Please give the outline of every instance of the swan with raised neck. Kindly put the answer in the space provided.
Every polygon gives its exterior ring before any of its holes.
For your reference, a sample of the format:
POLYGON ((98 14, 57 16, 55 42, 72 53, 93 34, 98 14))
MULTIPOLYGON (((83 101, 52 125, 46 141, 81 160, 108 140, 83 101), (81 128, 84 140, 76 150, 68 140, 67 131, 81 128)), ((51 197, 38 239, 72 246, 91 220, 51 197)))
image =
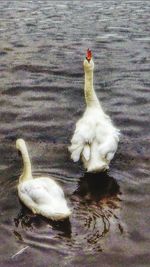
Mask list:
POLYGON ((22 156, 23 162, 23 171, 19 179, 18 190, 18 194, 20 199, 24 204, 26 206, 35 214, 39 214, 49 219, 56 220, 61 220, 66 218, 71 215, 71 211, 68 206, 62 189, 55 181, 52 177, 46 177, 44 176, 33 178, 32 173, 30 160, 26 144, 23 139, 17 139, 16 143, 16 147, 20 152, 22 156))
POLYGON ((120 132, 113 124, 109 116, 104 112, 99 100, 96 94, 93 83, 94 63, 91 50, 88 49, 85 60, 83 61, 84 71, 85 76, 84 79, 84 92, 85 96, 86 108, 84 113, 82 117, 77 121, 75 131, 73 136, 71 140, 71 146, 68 148, 71 153, 71 157, 75 163, 77 161, 81 158, 85 168, 89 172, 96 172, 105 170, 109 168, 109 164, 112 159, 113 158, 118 146, 120 132))

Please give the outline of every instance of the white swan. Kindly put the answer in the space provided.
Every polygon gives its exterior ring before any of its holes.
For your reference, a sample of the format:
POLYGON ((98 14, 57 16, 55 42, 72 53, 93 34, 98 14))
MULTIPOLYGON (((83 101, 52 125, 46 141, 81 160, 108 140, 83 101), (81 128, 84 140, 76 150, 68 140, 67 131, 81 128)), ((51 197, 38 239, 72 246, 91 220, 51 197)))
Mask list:
POLYGON ((16 143, 16 147, 21 153, 23 160, 23 172, 19 179, 18 190, 18 194, 21 201, 35 214, 39 214, 50 219, 55 220, 60 220, 68 217, 71 213, 70 209, 68 208, 64 193, 60 186, 52 179, 48 177, 38 177, 34 179, 33 180, 30 160, 27 148, 24 140, 22 139, 17 139, 16 143))
POLYGON ((81 119, 78 120, 74 134, 71 141, 71 146, 68 148, 71 153, 71 157, 75 163, 81 158, 88 172, 94 172, 101 171, 105 170, 109 168, 109 164, 112 159, 113 158, 118 146, 120 132, 113 124, 109 116, 105 114, 97 97, 93 85, 93 77, 94 63, 92 59, 92 53, 88 48, 86 58, 83 63, 84 67, 85 77, 85 82, 84 89, 86 104, 86 109, 81 119))

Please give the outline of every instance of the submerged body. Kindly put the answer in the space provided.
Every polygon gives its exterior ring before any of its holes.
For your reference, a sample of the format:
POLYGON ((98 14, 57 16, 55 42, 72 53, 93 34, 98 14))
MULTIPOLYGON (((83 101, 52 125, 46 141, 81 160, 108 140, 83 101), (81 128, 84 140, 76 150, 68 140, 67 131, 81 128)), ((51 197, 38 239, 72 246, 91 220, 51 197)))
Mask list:
POLYGON ((96 95, 93 85, 93 77, 94 63, 91 57, 89 58, 87 57, 84 62, 85 80, 85 85, 84 89, 86 104, 87 104, 86 109, 81 119, 80 118, 76 124, 75 131, 71 141, 71 146, 68 148, 71 153, 71 157, 75 163, 77 161, 81 158, 83 162, 84 166, 88 172, 94 172, 103 171, 109 168, 109 164, 112 159, 113 158, 118 146, 120 132, 113 124, 109 116, 105 114, 96 95))
POLYGON ((19 179, 18 190, 18 194, 21 201, 35 214, 39 214, 50 219, 54 220, 58 220, 66 218, 71 214, 71 212, 67 205, 63 190, 62 189, 52 178, 48 177, 41 177, 33 178, 32 175, 31 169, 31 165, 26 145, 25 144, 24 140, 20 139, 18 139, 16 143, 16 146, 20 151, 22 155, 24 166, 23 172, 19 179))

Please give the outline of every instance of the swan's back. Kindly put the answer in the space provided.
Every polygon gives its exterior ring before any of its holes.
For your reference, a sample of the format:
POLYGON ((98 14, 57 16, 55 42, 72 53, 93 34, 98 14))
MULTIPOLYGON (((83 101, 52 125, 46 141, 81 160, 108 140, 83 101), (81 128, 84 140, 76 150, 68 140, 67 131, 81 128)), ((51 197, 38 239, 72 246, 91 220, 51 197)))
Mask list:
POLYGON ((20 198, 25 205, 35 213, 40 214, 48 218, 55 219, 59 219, 63 218, 68 217, 71 213, 67 205, 67 202, 65 198, 64 193, 60 186, 53 180, 51 178, 45 177, 40 177, 30 180, 31 181, 26 181, 18 185, 18 193, 20 198))
POLYGON ((109 168, 109 164, 111 159, 113 158, 117 148, 120 134, 118 129, 112 124, 110 117, 103 112, 98 108, 87 108, 82 118, 78 120, 73 137, 71 141, 71 145, 69 149, 71 153, 71 157, 76 163, 81 157, 87 171, 100 171, 109 168))
POLYGON ((29 181, 24 182, 21 186, 20 184, 20 189, 25 193, 29 195, 35 203, 39 204, 46 203, 49 201, 54 201, 52 200, 64 198, 64 193, 60 186, 57 185, 52 179, 44 177, 39 177, 41 178, 36 178, 29 181))

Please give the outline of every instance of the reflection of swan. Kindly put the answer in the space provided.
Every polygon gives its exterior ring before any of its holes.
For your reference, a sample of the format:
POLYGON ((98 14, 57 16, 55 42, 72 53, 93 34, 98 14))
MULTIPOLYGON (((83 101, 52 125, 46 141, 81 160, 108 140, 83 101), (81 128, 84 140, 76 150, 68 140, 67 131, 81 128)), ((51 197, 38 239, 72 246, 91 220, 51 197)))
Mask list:
POLYGON ((58 220, 66 218, 71 214, 64 196, 64 193, 60 186, 52 179, 48 177, 39 177, 35 179, 34 180, 32 176, 31 165, 26 145, 23 139, 18 139, 16 142, 16 146, 19 151, 21 152, 23 160, 24 167, 23 168, 23 172, 19 179, 18 192, 21 201, 35 214, 39 214, 50 219, 54 220, 58 220))
POLYGON ((113 125, 109 116, 105 114, 96 95, 93 85, 93 77, 94 63, 92 59, 92 55, 90 50, 88 49, 86 58, 83 63, 84 67, 85 75, 85 83, 84 90, 86 103, 87 107, 81 119, 77 122, 75 132, 71 141, 71 146, 68 148, 71 153, 71 157, 74 162, 78 161, 80 157, 82 158, 84 165, 88 172, 94 172, 104 170, 109 168, 109 164, 113 157, 117 149, 119 138, 119 130, 113 125))
MULTIPOLYGON (((48 236, 49 234, 49 229, 51 228, 59 231, 59 235, 62 236, 70 237, 71 235, 71 226, 70 219, 68 216, 66 219, 60 220, 51 220, 45 217, 39 215, 38 217, 33 214, 26 206, 22 205, 21 209, 16 218, 14 218, 15 225, 18 229, 19 226, 20 224, 22 227, 23 228, 29 228, 33 230, 35 227, 39 229, 39 228, 44 229, 44 233, 46 233, 46 226, 48 226, 48 236)), ((19 234, 17 228, 17 231, 14 231, 16 238, 23 241, 23 237, 19 234)))
POLYGON ((79 243, 84 242, 82 246, 85 248, 90 244, 90 250, 92 246, 92 248, 97 251, 103 250, 104 246, 104 240, 108 240, 113 233, 117 233, 122 234, 124 231, 123 226, 120 215, 121 202, 120 195, 120 187, 117 182, 114 178, 109 176, 107 172, 102 173, 87 173, 82 177, 80 179, 78 183, 78 187, 72 196, 72 202, 74 207, 74 211, 73 216, 76 221, 76 236, 80 235, 82 238, 79 243), (77 230, 82 228, 80 227, 84 225, 84 236, 82 232, 77 230))
POLYGON ((84 177, 81 178, 79 182, 78 188, 75 192, 74 194, 83 197, 81 198, 87 201, 88 202, 92 202, 101 203, 105 200, 108 199, 109 202, 111 199, 115 199, 119 200, 118 196, 120 193, 120 188, 118 184, 115 179, 108 175, 107 172, 102 172, 104 173, 85 173, 84 177))

